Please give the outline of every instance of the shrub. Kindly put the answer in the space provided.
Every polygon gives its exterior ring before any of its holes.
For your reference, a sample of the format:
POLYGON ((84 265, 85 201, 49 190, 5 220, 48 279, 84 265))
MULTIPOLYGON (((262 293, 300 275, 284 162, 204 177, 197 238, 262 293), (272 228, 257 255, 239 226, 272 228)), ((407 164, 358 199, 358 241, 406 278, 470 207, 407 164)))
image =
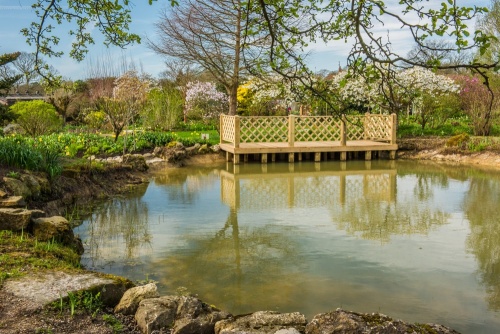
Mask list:
POLYGON ((34 137, 54 132, 61 128, 62 122, 54 107, 48 103, 38 100, 32 101, 16 102, 10 109, 15 115, 17 119, 17 123, 30 135, 34 137))

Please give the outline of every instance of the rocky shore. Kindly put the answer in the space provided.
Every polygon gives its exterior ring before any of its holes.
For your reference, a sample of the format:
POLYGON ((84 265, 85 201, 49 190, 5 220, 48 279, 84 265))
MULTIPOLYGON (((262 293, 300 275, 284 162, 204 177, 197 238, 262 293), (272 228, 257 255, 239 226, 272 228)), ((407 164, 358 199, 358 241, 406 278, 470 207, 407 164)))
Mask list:
MULTIPOLYGON (((299 313, 279 313, 268 311, 261 311, 246 315, 232 315, 192 296, 159 296, 153 284, 135 287, 127 279, 108 276, 83 270, 71 272, 61 271, 43 271, 32 274, 26 268, 26 275, 19 279, 7 279, 0 287, 0 333, 216 333, 220 334, 237 333, 260 334, 269 333, 288 334, 305 333, 309 334, 324 333, 458 333, 449 328, 434 324, 409 324, 378 313, 364 314, 338 309, 325 311, 309 320, 299 313), (105 306, 98 314, 71 314, 62 311, 58 312, 47 306, 62 301, 78 291, 91 291, 100 295, 105 306), (107 316, 111 316, 122 325, 119 330, 111 324, 107 316)), ((80 240, 73 235, 71 223, 61 216, 68 207, 85 205, 96 199, 102 199, 124 192, 138 184, 147 182, 149 169, 181 166, 187 164, 205 164, 225 161, 221 154, 200 146, 189 148, 177 146, 168 148, 157 148, 153 153, 103 159, 92 157, 91 161, 98 162, 106 166, 102 171, 68 169, 54 182, 41 174, 23 171, 0 170, 0 229, 30 234, 40 240, 55 240, 73 248, 79 255, 83 250, 80 240)), ((428 142, 401 141, 398 155, 399 159, 425 159, 457 164, 468 164, 484 168, 500 168, 500 153, 495 151, 480 152, 465 154, 444 148, 443 142, 434 139, 428 142)), ((0 256, 25 256, 11 249, 0 250, 0 256)))

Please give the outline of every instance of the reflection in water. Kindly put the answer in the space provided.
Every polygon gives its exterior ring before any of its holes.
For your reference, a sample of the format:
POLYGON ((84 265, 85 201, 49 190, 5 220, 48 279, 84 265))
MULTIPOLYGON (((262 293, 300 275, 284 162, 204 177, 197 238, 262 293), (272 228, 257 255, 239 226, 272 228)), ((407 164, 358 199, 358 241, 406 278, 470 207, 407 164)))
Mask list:
POLYGON ((479 274, 486 287, 488 295, 488 301, 491 307, 496 310, 500 310, 500 178, 475 177, 471 179, 469 190, 464 204, 464 210, 470 223, 470 234, 467 239, 467 245, 469 250, 477 258, 479 269, 479 274))
POLYGON ((465 333, 493 332, 500 324, 498 315, 500 287, 500 237, 499 222, 500 178, 494 174, 472 174, 471 170, 436 165, 386 161, 358 162, 338 162, 226 166, 226 168, 188 168, 169 170, 155 175, 145 193, 107 203, 76 231, 86 240, 87 251, 84 265, 119 274, 138 280, 149 278, 157 280, 162 294, 186 291, 235 314, 250 312, 260 309, 303 312, 308 316, 340 307, 363 312, 379 311, 409 321, 442 323, 465 333))

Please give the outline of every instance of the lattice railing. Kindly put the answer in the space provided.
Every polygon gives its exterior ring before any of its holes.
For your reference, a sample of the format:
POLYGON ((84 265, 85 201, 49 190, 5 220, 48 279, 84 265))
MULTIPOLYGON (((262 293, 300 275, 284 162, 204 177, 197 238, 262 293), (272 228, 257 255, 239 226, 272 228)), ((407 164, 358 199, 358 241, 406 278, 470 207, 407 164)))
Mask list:
POLYGON ((388 141, 395 144, 395 126, 396 122, 395 115, 379 115, 367 114, 365 115, 352 115, 343 117, 345 127, 340 118, 331 116, 255 116, 245 117, 221 115, 221 142, 229 142, 238 147, 240 143, 278 142, 282 143, 287 142, 292 146, 297 142, 342 141, 344 137, 344 130, 346 140, 371 140, 388 141))
POLYGON ((235 142, 235 116, 221 115, 220 126, 221 136, 221 140, 233 143, 235 142))
POLYGON ((365 139, 370 140, 391 140, 391 137, 393 129, 393 125, 392 118, 387 115, 367 114, 365 117, 364 128, 365 126, 365 139))
POLYGON ((328 116, 307 116, 303 117, 294 117, 294 141, 302 141, 306 142, 319 141, 337 141, 341 140, 341 120, 328 116))
POLYGON ((257 117, 254 116, 250 117, 240 117, 240 143, 265 142, 288 142, 288 124, 289 120, 288 117, 257 117))
POLYGON ((365 138, 364 131, 365 133, 364 125, 363 120, 364 122, 365 116, 360 116, 356 115, 356 116, 351 115, 346 117, 346 139, 349 140, 364 140, 365 138))

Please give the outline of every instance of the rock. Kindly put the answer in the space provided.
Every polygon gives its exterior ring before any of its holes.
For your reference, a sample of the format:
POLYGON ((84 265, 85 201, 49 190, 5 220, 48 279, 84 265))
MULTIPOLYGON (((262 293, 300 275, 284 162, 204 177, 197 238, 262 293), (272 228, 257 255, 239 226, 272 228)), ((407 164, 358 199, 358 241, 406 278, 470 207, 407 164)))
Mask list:
POLYGON ((27 186, 30 192, 32 197, 38 197, 41 193, 42 187, 38 181, 38 179, 34 176, 30 174, 22 174, 20 178, 23 183, 27 186))
POLYGON ((293 333, 293 330, 303 333, 305 329, 307 321, 304 315, 297 312, 291 313, 281 313, 270 311, 260 311, 249 315, 241 316, 228 319, 217 322, 215 326, 215 334, 233 334, 237 333, 254 334, 273 334, 281 330, 285 330, 289 333, 293 333))
POLYGON ((46 213, 44 211, 36 209, 32 210, 30 210, 31 214, 31 219, 34 219, 39 218, 46 217, 46 213))
POLYGON ((146 171, 148 168, 148 166, 145 159, 142 155, 138 154, 128 154, 123 156, 123 163, 127 164, 131 166, 133 170, 142 171, 146 171))
POLYGON ((25 132, 25 131, 19 124, 11 123, 13 124, 9 124, 3 128, 3 133, 4 135, 19 134, 24 134, 25 132))
POLYGON ((201 146, 200 147, 198 151, 198 154, 205 154, 209 152, 208 146, 209 145, 205 144, 201 146))
POLYGON ((178 146, 176 143, 174 146, 170 147, 164 147, 159 149, 155 149, 155 155, 161 158, 170 163, 177 164, 182 164, 185 159, 187 158, 188 154, 187 150, 182 146, 178 146))
POLYGON ((33 235, 40 241, 45 241, 54 240, 63 243, 63 244, 74 248, 79 255, 83 254, 83 245, 79 237, 75 237, 70 225, 68 221, 64 217, 58 216, 54 216, 52 217, 48 217, 36 218, 32 220, 33 224, 33 235))
POLYGON ((159 331, 165 329, 171 329, 171 334, 197 334, 214 333, 214 329, 216 322, 227 318, 231 316, 226 312, 218 310, 208 305, 195 297, 177 296, 166 296, 158 298, 146 299, 140 302, 135 318, 141 331, 148 334, 154 331, 159 331))
POLYGON ((6 177, 4 177, 3 180, 4 181, 7 188, 16 196, 21 196, 25 198, 29 198, 32 194, 29 188, 25 183, 20 180, 12 178, 6 177))
POLYGON ((6 192, 0 189, 0 198, 6 198, 8 195, 6 192))
POLYGON ((9 207, 12 208, 24 207, 26 204, 23 197, 21 196, 13 196, 9 197, 0 199, 0 207, 9 208, 9 207))
POLYGON ((221 151, 220 146, 219 144, 215 144, 217 145, 213 145, 211 148, 211 150, 215 153, 219 153, 221 151))
POLYGON ((68 292, 74 292, 85 290, 100 294, 101 299, 106 306, 114 307, 120 299, 125 291, 132 285, 131 281, 108 278, 96 273, 73 273, 73 274, 62 272, 48 272, 41 273, 36 276, 29 275, 19 279, 12 279, 5 281, 3 289, 8 292, 20 297, 27 298, 38 305, 43 306, 59 300, 68 296, 68 292))
POLYGON ((187 154, 190 155, 192 155, 198 153, 198 151, 201 145, 198 143, 197 143, 193 146, 189 147, 185 149, 187 154))
POLYGON ((0 230, 4 230, 19 231, 27 229, 31 219, 31 212, 30 210, 15 208, 0 208, 0 230))
POLYGON ((458 332, 440 325, 428 324, 421 325, 415 324, 409 324, 399 320, 395 320, 385 315, 376 313, 366 314, 351 312, 338 309, 335 311, 316 315, 307 325, 305 330, 306 334, 325 334, 344 333, 361 334, 406 333, 415 333, 458 334, 458 332))
POLYGON ((127 315, 132 315, 136 313, 138 307, 140 302, 144 299, 151 298, 156 298, 160 296, 157 290, 157 284, 151 283, 146 285, 142 286, 133 287, 125 292, 119 303, 114 310, 115 313, 121 313, 127 315))

